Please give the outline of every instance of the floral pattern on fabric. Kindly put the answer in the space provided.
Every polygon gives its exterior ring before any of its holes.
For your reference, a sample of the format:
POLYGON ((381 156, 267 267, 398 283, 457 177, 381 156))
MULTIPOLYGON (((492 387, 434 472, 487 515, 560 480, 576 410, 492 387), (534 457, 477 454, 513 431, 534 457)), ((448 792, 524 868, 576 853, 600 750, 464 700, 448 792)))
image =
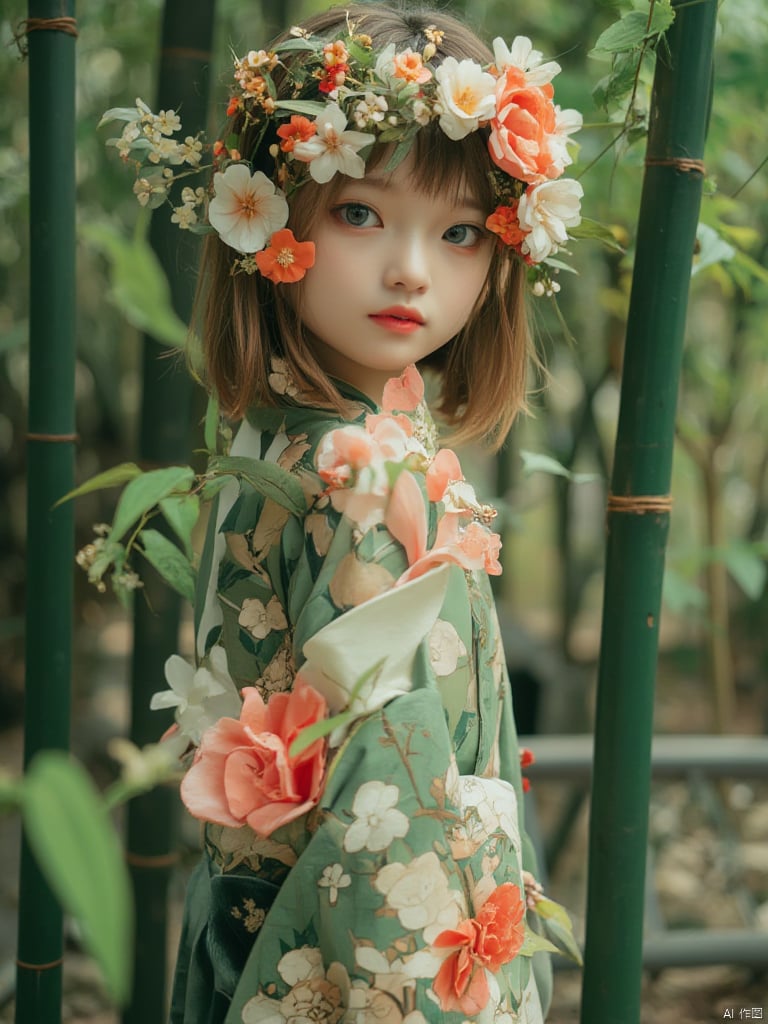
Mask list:
MULTIPOLYGON (((327 737, 327 773, 316 803, 298 816, 284 815, 265 836, 223 815, 205 827, 206 860, 190 891, 171 1017, 180 1024, 252 1024, 304 1020, 417 1024, 432 1022, 543 1020, 541 1002, 548 1000, 548 962, 532 964, 536 943, 522 944, 527 872, 534 869, 531 848, 522 826, 519 754, 504 663, 487 572, 494 571, 499 543, 453 453, 437 453, 434 428, 424 405, 422 379, 412 367, 385 390, 383 410, 345 388, 361 412, 350 422, 301 405, 255 411, 234 443, 232 455, 278 463, 307 498, 303 516, 291 511, 244 478, 221 494, 206 544, 207 593, 200 595, 196 625, 204 661, 223 647, 232 679, 266 706, 299 685, 312 687, 326 702, 335 727, 327 737), (513 932, 499 927, 496 901, 507 911, 518 896, 513 932)), ((244 803, 242 772, 233 785, 243 819, 253 811, 244 803)), ((254 763, 251 740, 247 753, 236 753, 237 766, 254 763)), ((225 729, 230 746, 241 742, 237 723, 225 729)))

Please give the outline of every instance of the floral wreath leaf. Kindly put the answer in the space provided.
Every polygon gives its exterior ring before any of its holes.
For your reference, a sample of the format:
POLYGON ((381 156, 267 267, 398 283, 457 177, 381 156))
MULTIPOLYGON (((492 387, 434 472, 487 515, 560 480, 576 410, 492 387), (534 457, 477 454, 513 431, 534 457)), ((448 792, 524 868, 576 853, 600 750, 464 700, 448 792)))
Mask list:
POLYGON ((196 475, 190 466, 174 466, 142 473, 130 481, 123 492, 118 503, 109 537, 111 541, 118 541, 134 523, 158 504, 160 500, 167 497, 175 491, 187 491, 196 475))
POLYGON ((142 471, 135 463, 125 462, 98 474, 58 499, 53 506, 54 509, 68 500, 99 490, 122 485, 141 475, 142 471))
POLYGON ((266 498, 270 498, 293 515, 303 516, 306 510, 306 499, 300 484, 294 476, 274 463, 240 456, 216 456, 209 461, 208 476, 233 475, 245 481, 266 498))
POLYGON ((183 597, 193 602, 195 597, 196 573, 189 561, 175 544, 162 534, 152 529, 143 529, 139 535, 143 555, 170 586, 183 597))
POLYGON ((294 51, 307 51, 316 52, 319 48, 317 43, 313 43, 304 38, 292 38, 279 43, 274 47, 272 52, 277 54, 294 51))
POLYGON ((625 249, 619 242, 610 227, 592 219, 582 217, 581 222, 577 225, 568 228, 569 237, 581 239, 596 239, 612 250, 623 253, 625 249))
POLYGON ((308 115, 320 115, 325 111, 326 105, 320 102, 311 100, 281 100, 277 102, 276 110, 284 110, 293 113, 308 115))

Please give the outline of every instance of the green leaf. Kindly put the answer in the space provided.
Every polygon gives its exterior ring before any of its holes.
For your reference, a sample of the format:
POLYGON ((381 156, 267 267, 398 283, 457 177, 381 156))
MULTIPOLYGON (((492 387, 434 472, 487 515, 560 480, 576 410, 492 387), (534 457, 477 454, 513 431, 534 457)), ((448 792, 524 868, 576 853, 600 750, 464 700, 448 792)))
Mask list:
POLYGON ((525 473, 530 474, 536 472, 541 472, 564 477, 575 483, 591 482, 600 478, 598 474, 584 473, 573 473, 551 456, 545 454, 521 450, 520 454, 522 459, 525 473))
POLYGON ((208 399, 206 410, 204 426, 204 440, 207 450, 214 454, 217 448, 219 417, 219 404, 217 399, 214 394, 211 394, 208 399))
POLYGON ((301 37, 296 37, 284 41, 276 45, 273 50, 274 53, 280 53, 294 51, 317 51, 318 46, 301 37))
POLYGON ((536 901, 535 912, 544 920, 547 933, 553 937, 560 950, 581 966, 583 962, 581 950, 574 936, 572 922, 565 908, 556 902, 545 897, 539 897, 536 901))
POLYGON ((619 53, 640 47, 646 39, 650 39, 666 31, 673 22, 675 14, 670 2, 655 1, 650 22, 647 11, 631 11, 606 29, 598 38, 592 51, 598 53, 619 53))
POLYGON ((133 922, 130 883, 118 838, 95 787, 82 767, 62 751, 44 751, 35 757, 24 780, 22 792, 22 813, 27 837, 43 872, 64 909, 77 919, 82 928, 85 945, 100 967, 111 995, 118 1004, 124 1005, 129 995, 131 958, 130 951, 133 922))
POLYGON ((186 494, 182 495, 172 495, 159 501, 160 510, 167 521, 182 542, 189 561, 193 556, 192 533, 199 519, 200 503, 198 495, 194 494, 186 494))
POLYGON ((4 769, 0 768, 0 813, 15 809, 21 805, 22 797, 22 785, 21 781, 15 778, 8 772, 4 769))
POLYGON ((692 583, 671 566, 667 565, 664 573, 662 593, 664 605, 672 612, 679 614, 695 611, 701 611, 706 608, 708 602, 706 593, 699 587, 692 583))
POLYGON ((294 476, 274 463, 240 456, 218 456, 210 460, 208 468, 208 476, 233 475, 244 480, 265 497, 271 499, 294 515, 303 515, 306 509, 306 500, 300 484, 294 476))
POLYGON ((535 952, 559 952, 558 948, 551 942, 543 936, 526 926, 524 942, 519 951, 519 956, 529 957, 533 956, 535 952))
POLYGON ((276 109, 305 115, 316 116, 322 113, 325 109, 326 105, 318 101, 304 100, 286 101, 280 100, 276 109))
POLYGON ((610 227, 597 221, 592 220, 588 218, 582 218, 579 225, 568 228, 569 237, 576 239, 595 239, 601 242, 609 248, 619 252, 624 252, 624 248, 620 245, 610 227))
POLYGON ((170 586, 183 597, 192 602, 194 602, 196 578, 195 570, 188 560, 176 545, 162 534, 152 529, 143 529, 139 535, 144 556, 170 586))
POLYGON ((731 261, 736 253, 736 249, 731 245, 713 228, 703 223, 699 223, 697 230, 697 251, 694 256, 691 272, 692 276, 708 266, 724 261, 731 261))
POLYGON ((142 473, 130 481, 121 496, 117 506, 110 536, 110 540, 119 540, 138 519, 173 492, 187 489, 194 478, 194 471, 189 467, 174 466, 142 473))
POLYGON ((64 495, 54 504, 54 508, 67 501, 85 494, 95 491, 121 485, 133 479, 141 474, 142 470, 134 463, 127 462, 111 468, 93 477, 78 487, 64 495))
POLYGON ((187 338, 187 327, 174 311, 167 279, 156 255, 146 239, 135 235, 128 239, 114 226, 103 222, 84 225, 79 230, 84 240, 106 256, 111 266, 111 298, 129 322, 161 343, 180 348, 185 345, 187 338))
POLYGON ((766 578, 766 565, 764 557, 756 546, 743 542, 734 542, 721 553, 730 574, 744 592, 751 600, 756 601, 761 597, 765 586, 766 578))
POLYGON ((121 108, 117 107, 108 110, 103 114, 97 126, 99 128, 108 123, 115 121, 124 121, 128 122, 138 120, 141 116, 136 107, 128 108, 121 108))

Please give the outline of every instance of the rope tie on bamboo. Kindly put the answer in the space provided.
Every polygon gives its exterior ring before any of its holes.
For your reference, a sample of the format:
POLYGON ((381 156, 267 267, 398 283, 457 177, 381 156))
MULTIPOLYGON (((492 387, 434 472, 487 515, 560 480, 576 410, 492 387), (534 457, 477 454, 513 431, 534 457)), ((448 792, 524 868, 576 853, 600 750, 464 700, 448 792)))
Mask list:
POLYGON ((16 959, 17 966, 23 969, 39 972, 50 970, 60 966, 63 964, 63 957, 58 958, 58 959, 48 963, 42 964, 35 964, 16 959))
POLYGON ((35 441, 51 443, 65 443, 70 442, 75 443, 79 443, 80 437, 78 433, 60 434, 36 433, 27 433, 26 438, 29 441, 35 441))
POLYGON ((688 173, 697 172, 703 176, 706 175, 706 167, 703 160, 680 157, 666 158, 659 158, 647 157, 645 160, 645 166, 670 166, 675 168, 680 171, 688 173))
POLYGON ((130 866, 145 869, 160 869, 173 866, 179 862, 180 856, 178 852, 174 852, 166 854, 152 855, 144 855, 125 850, 125 860, 130 866))
POLYGON ((26 58, 28 54, 28 47, 27 42, 30 33, 36 31, 57 31, 78 38, 77 22, 74 17, 60 17, 51 19, 39 18, 31 18, 21 21, 13 34, 13 39, 16 44, 22 58, 26 58))
POLYGON ((652 513, 662 514, 671 512, 673 501, 671 495, 619 495, 609 494, 607 501, 607 514, 617 513, 642 515, 652 513))

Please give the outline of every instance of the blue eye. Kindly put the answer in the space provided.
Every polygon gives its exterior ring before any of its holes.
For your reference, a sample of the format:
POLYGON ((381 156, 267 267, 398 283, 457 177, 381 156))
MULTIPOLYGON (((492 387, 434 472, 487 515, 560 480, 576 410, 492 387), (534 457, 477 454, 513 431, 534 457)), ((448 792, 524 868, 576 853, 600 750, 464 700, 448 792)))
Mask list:
POLYGON ((333 211, 339 219, 345 224, 349 226, 363 228, 380 226, 381 222, 377 214, 368 206, 362 203, 351 202, 342 204, 333 211))
POLYGON ((479 227, 467 224, 458 224, 452 226, 444 233, 443 238, 450 243, 458 247, 470 247, 477 244, 482 237, 483 233, 479 227))

